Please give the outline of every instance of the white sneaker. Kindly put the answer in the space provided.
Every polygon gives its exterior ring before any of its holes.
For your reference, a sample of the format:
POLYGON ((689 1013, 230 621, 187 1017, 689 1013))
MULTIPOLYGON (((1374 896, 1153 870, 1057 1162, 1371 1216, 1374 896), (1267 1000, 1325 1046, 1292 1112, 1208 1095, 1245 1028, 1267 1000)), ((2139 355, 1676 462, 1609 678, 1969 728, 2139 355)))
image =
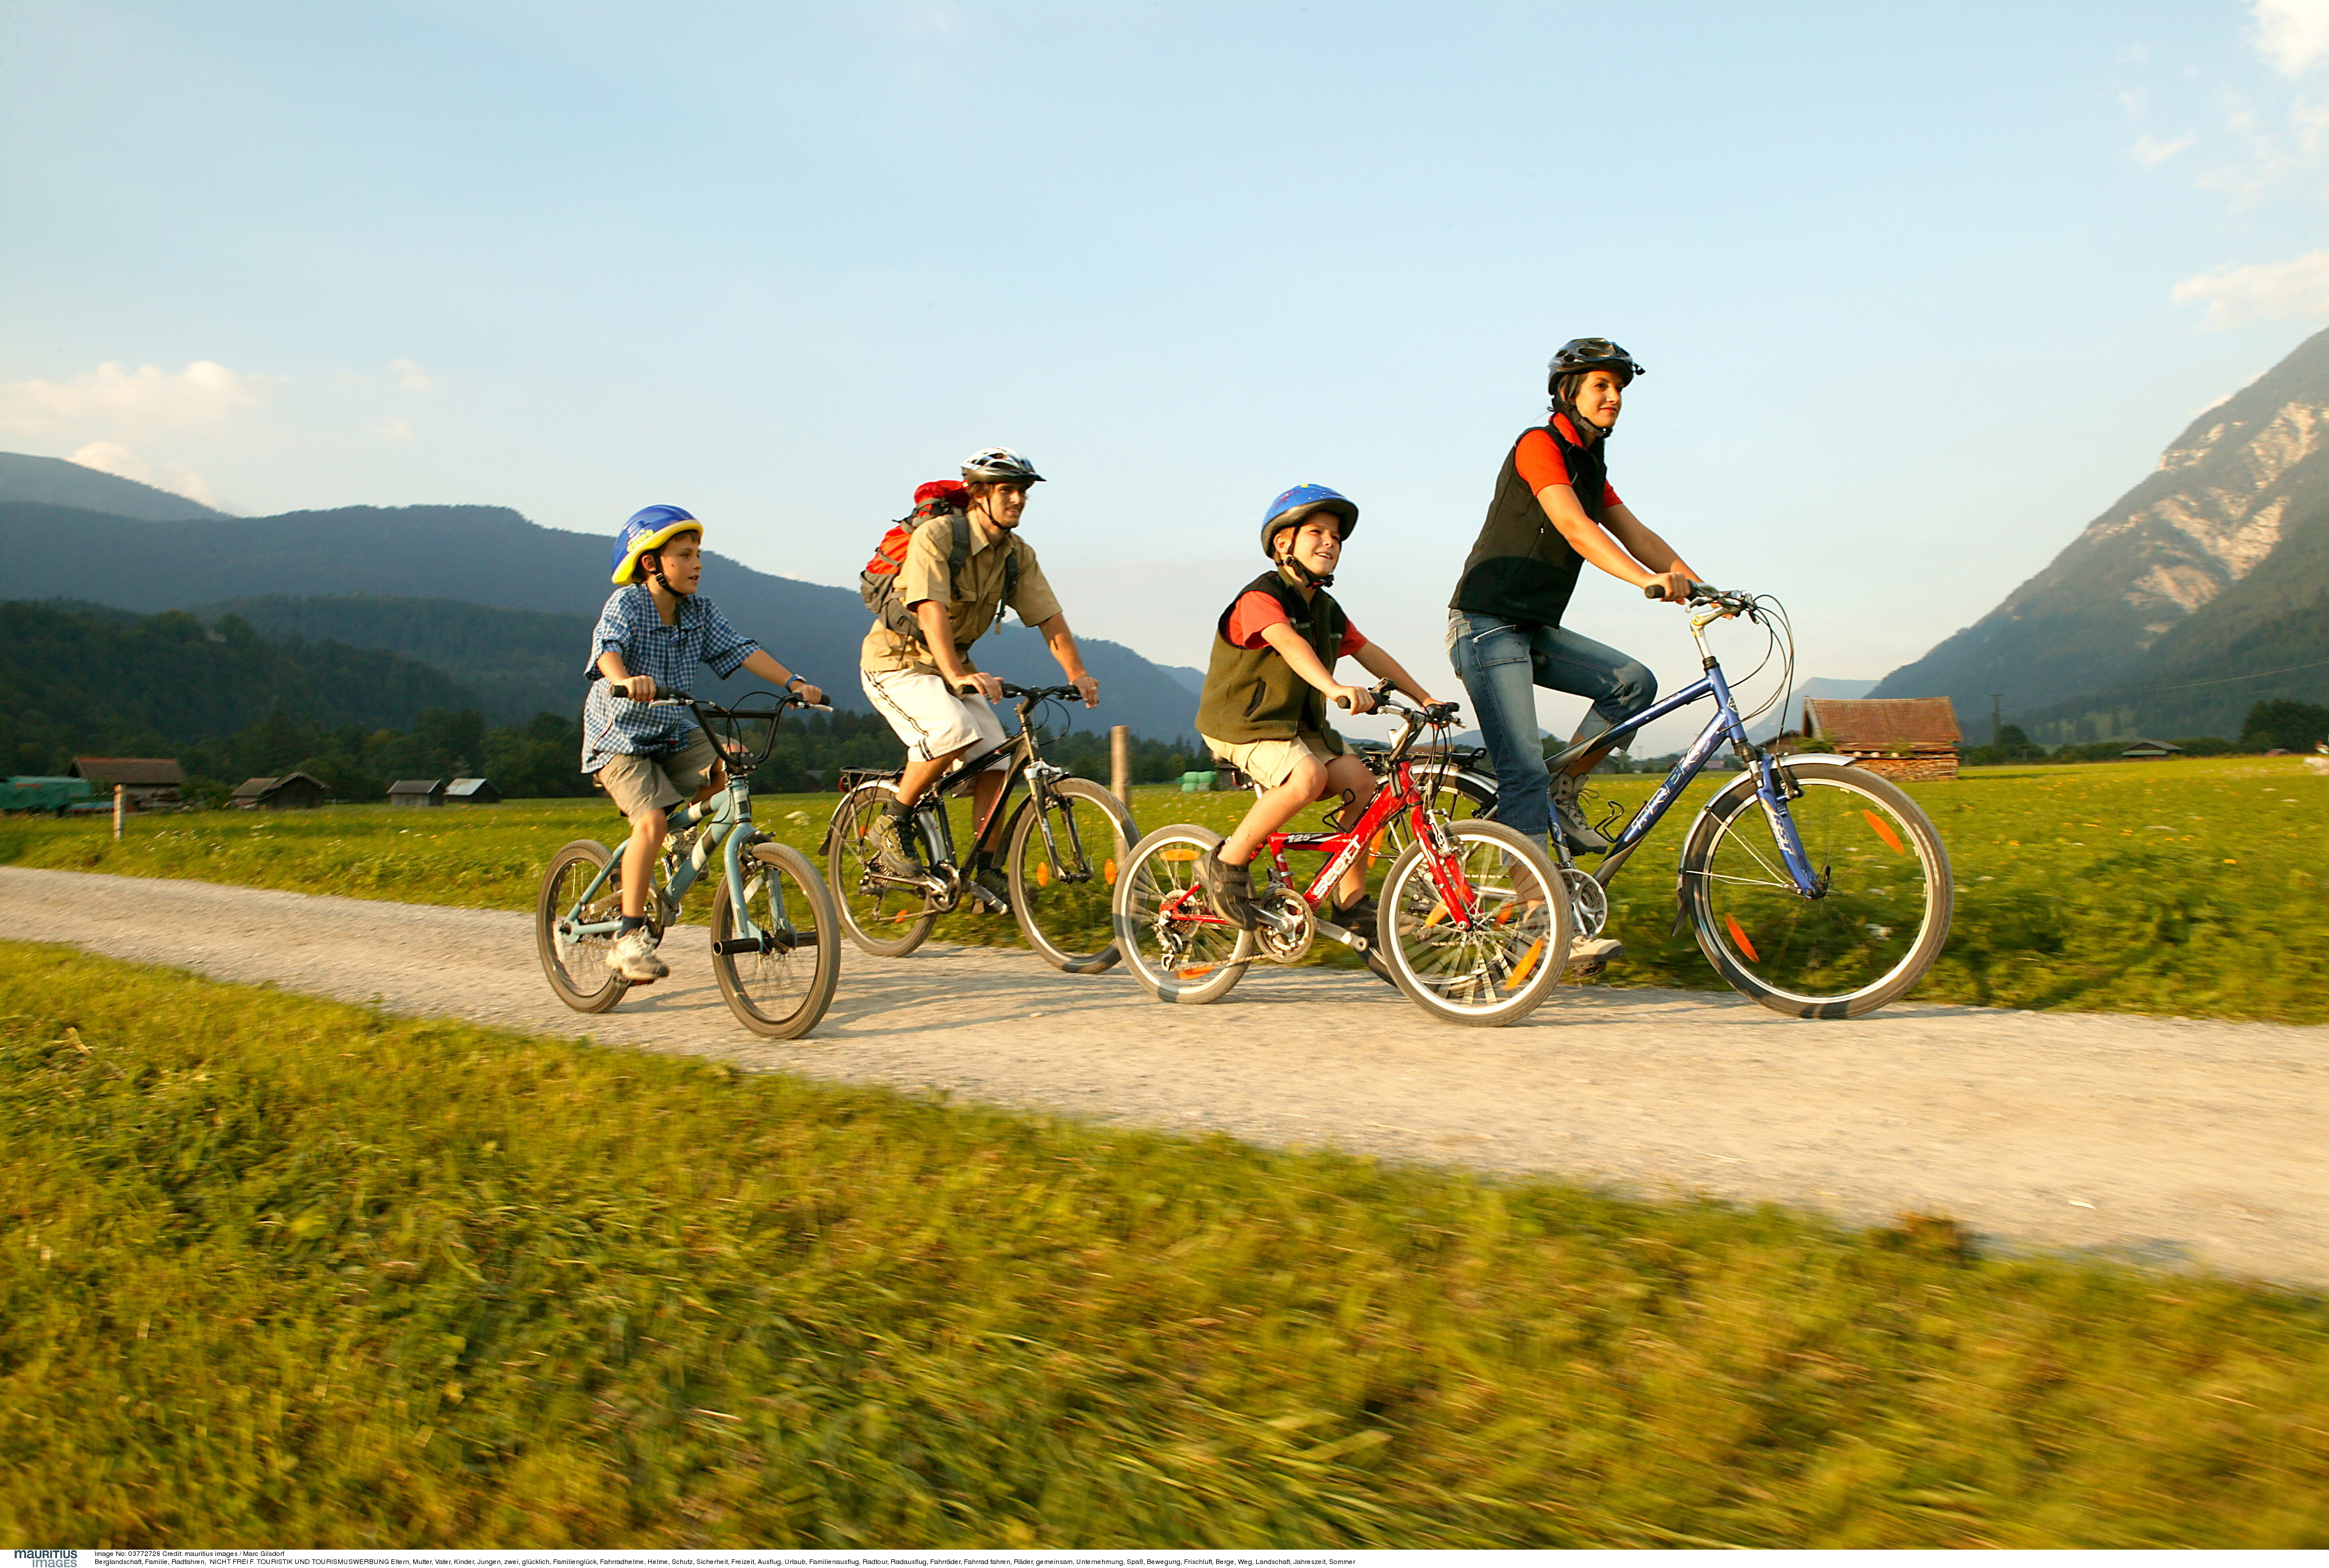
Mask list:
POLYGON ((619 936, 608 954, 608 968, 631 983, 648 983, 668 976, 669 968, 657 955, 657 939, 650 927, 641 926, 619 936))

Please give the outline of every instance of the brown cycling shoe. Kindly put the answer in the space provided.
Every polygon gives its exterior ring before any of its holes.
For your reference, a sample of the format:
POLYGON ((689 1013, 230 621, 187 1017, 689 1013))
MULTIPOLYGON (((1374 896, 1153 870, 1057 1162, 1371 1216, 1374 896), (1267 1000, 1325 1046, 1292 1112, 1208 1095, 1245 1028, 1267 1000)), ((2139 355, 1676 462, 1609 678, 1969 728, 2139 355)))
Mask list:
POLYGON ((1243 930, 1255 930, 1259 922, 1253 902, 1249 866, 1229 864, 1219 858, 1217 849, 1208 849, 1199 855, 1195 864, 1197 876, 1210 903, 1221 917, 1243 930))

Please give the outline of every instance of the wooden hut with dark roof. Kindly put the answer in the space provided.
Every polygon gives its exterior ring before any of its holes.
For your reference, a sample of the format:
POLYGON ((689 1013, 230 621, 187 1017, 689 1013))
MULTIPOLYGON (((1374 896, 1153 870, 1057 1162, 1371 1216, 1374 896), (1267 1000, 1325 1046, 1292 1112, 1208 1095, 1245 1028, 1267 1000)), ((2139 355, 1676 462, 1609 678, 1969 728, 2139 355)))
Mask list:
POLYGON ((176 759, 75 757, 70 770, 71 776, 86 779, 108 797, 117 785, 121 787, 126 805, 131 809, 175 805, 180 801, 185 773, 176 759))
POLYGON ((1804 701, 1805 732, 1820 746, 1853 757, 1857 764, 1897 781, 1918 781, 1957 778, 1961 732, 1950 699, 1944 697, 1909 699, 1837 699, 1815 697, 1804 701))
POLYGON ((329 787, 323 781, 301 770, 279 777, 255 777, 245 781, 231 796, 230 804, 241 809, 302 809, 321 807, 329 794, 329 787))

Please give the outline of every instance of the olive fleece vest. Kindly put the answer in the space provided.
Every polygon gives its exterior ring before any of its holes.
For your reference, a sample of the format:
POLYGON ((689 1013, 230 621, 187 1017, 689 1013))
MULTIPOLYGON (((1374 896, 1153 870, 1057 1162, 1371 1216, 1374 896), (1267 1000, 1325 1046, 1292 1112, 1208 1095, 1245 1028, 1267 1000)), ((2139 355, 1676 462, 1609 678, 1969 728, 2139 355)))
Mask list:
MULTIPOLYGON (((1485 519, 1450 602, 1451 609, 1526 624, 1558 627, 1575 588, 1583 559, 1547 515, 1517 470, 1517 449, 1524 430, 1506 454, 1485 519)), ((1602 520, 1607 483, 1606 451, 1601 440, 1583 446, 1568 439, 1556 420, 1544 427, 1560 448, 1581 509, 1598 524, 1602 520)))
POLYGON ((1231 643, 1227 632, 1237 600, 1256 590, 1272 594, 1327 669, 1334 668, 1347 620, 1332 597, 1320 588, 1306 601, 1298 587, 1281 571, 1272 571, 1246 585, 1217 619, 1215 640, 1196 720, 1200 734, 1231 744, 1293 738, 1303 732, 1319 733, 1331 753, 1341 754, 1344 746, 1326 721, 1325 694, 1302 678, 1276 649, 1266 644, 1249 650, 1231 643))

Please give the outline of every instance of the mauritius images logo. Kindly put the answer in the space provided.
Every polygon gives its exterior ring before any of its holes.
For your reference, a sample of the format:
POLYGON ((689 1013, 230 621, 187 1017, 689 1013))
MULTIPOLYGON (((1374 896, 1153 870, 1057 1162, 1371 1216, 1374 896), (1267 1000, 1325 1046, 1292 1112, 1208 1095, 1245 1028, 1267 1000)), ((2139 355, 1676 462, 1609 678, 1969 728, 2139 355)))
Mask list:
POLYGON ((33 1563, 61 1565, 61 1568, 77 1568, 79 1552, 71 1549, 14 1549, 12 1554, 14 1561, 20 1563, 33 1563))

